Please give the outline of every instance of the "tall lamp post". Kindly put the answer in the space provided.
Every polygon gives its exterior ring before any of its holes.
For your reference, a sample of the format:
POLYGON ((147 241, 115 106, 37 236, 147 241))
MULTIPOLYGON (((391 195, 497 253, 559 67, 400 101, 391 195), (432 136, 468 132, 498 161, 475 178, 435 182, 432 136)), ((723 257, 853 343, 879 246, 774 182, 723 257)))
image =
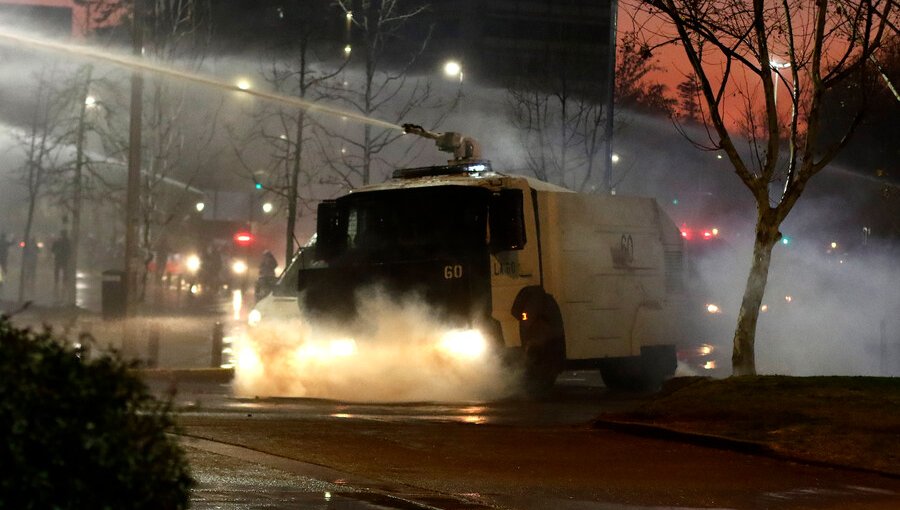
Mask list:
POLYGON ((603 185, 605 193, 612 193, 613 136, 614 124, 615 77, 616 63, 617 14, 618 4, 617 0, 611 0, 609 11, 609 32, 606 81, 606 107, 607 111, 606 120, 606 139, 605 170, 603 178, 603 185))
POLYGON ((790 63, 780 63, 773 60, 769 62, 772 69, 773 74, 775 78, 774 83, 773 100, 777 111, 777 100, 779 84, 780 73, 779 70, 792 67, 790 63))
POLYGON ((460 104, 463 96, 462 87, 464 75, 462 66, 457 60, 447 60, 443 66, 443 73, 446 78, 454 80, 458 79, 458 84, 457 93, 452 102, 449 110, 452 111, 460 104))
MULTIPOLYGON (((131 80, 128 168, 126 202, 125 257, 125 279, 124 284, 126 312, 126 317, 134 316, 136 309, 138 262, 138 231, 140 200, 140 182, 141 162, 143 77, 140 70, 133 70, 131 80)), ((140 58, 143 52, 143 0, 135 0, 134 5, 132 35, 134 57, 140 58)))

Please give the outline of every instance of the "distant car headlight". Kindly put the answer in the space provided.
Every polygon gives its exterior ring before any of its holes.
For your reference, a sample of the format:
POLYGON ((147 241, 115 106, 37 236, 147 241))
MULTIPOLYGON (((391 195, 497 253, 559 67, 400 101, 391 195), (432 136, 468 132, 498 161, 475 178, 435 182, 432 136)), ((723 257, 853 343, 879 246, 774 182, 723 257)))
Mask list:
POLYGON ((721 310, 719 306, 715 304, 711 303, 710 303, 706 305, 706 309, 708 313, 712 314, 716 314, 721 313, 721 310))
POLYGON ((235 274, 240 275, 247 273, 248 268, 247 263, 242 260, 235 260, 232 265, 232 270, 235 274))
POLYGON ((474 359, 482 356, 486 353, 488 346, 487 340, 481 332, 473 329, 467 330, 452 330, 445 333, 439 342, 438 348, 442 351, 455 357, 469 359, 474 359))
POLYGON ((247 322, 249 326, 257 326, 261 322, 262 316, 261 312, 257 309, 253 308, 249 313, 247 318, 247 322))
POLYGON ((197 273, 201 266, 201 259, 196 254, 192 254, 187 257, 185 263, 187 270, 191 273, 197 273))

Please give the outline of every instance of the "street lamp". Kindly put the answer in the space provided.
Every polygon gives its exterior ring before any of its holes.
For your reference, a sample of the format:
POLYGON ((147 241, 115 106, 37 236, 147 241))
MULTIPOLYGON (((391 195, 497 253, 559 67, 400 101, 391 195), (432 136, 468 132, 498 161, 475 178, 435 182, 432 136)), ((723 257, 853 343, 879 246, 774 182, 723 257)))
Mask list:
POLYGON ((205 208, 205 203, 201 201, 200 201, 195 204, 195 208, 197 212, 202 212, 205 208))
POLYGON ((443 69, 445 76, 450 78, 454 78, 458 77, 460 83, 463 79, 463 74, 461 65, 459 62, 452 60, 445 62, 443 69))
POLYGON ((612 164, 613 163, 617 163, 620 161, 620 157, 618 154, 614 153, 613 153, 611 157, 612 164))
POLYGON ((91 95, 89 95, 85 97, 84 104, 85 104, 87 108, 92 108, 97 106, 97 98, 91 95))
POLYGON ((271 213, 273 211, 274 207, 272 203, 270 202, 265 202, 262 206, 262 211, 267 214, 271 213))
POLYGON ((249 90, 251 87, 251 83, 248 79, 242 78, 236 82, 236 84, 237 88, 243 91, 249 90))
MULTIPOLYGON (((770 66, 773 72, 773 78, 775 74, 780 77, 779 69, 783 69, 791 67, 791 63, 780 63, 774 60, 770 60, 770 66)), ((777 109, 777 101, 778 81, 776 78, 774 84, 773 101, 777 109)))

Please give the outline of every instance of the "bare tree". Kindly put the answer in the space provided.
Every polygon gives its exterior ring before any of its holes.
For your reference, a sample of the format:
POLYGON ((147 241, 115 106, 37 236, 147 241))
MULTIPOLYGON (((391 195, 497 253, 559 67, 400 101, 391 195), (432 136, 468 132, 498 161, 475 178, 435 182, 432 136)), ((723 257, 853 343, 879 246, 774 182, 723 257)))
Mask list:
POLYGON ((679 84, 677 88, 679 99, 679 116, 689 122, 700 123, 703 119, 703 115, 700 102, 702 101, 700 85, 694 76, 689 76, 679 84))
MULTIPOLYGON (((213 156, 202 150, 210 145, 214 134, 218 110, 215 106, 199 120, 193 103, 196 97, 190 87, 160 75, 152 75, 147 80, 146 93, 142 93, 142 168, 140 182, 140 206, 138 210, 140 229, 138 243, 143 253, 143 264, 139 277, 142 284, 136 296, 144 298, 148 276, 146 269, 162 239, 162 234, 197 191, 192 185, 204 163, 213 156)), ((108 9, 120 8, 119 15, 130 15, 136 1, 143 4, 143 46, 146 57, 181 67, 199 68, 205 58, 210 38, 210 0, 132 0, 111 6, 99 1, 108 9)), ((103 92, 108 95, 104 101, 111 119, 102 139, 106 153, 123 159, 129 150, 128 130, 121 128, 128 122, 126 100, 111 87, 103 92)))
POLYGON ((22 183, 26 191, 27 203, 26 221, 23 232, 23 254, 21 262, 18 295, 18 300, 23 303, 27 297, 33 298, 34 285, 36 276, 37 248, 32 234, 35 212, 38 202, 44 195, 56 170, 59 152, 54 130, 60 111, 59 97, 52 85, 58 78, 55 66, 46 66, 41 69, 36 77, 37 83, 34 92, 34 100, 31 120, 26 132, 20 136, 20 145, 24 151, 25 159, 21 172, 22 183))
MULTIPOLYGON (((285 239, 285 263, 289 262, 300 243, 296 236, 297 222, 308 202, 301 195, 301 187, 311 187, 315 176, 312 153, 317 149, 314 143, 316 124, 305 108, 289 108, 267 103, 254 116, 256 121, 238 151, 238 156, 250 178, 257 180, 256 169, 245 162, 244 153, 255 147, 255 142, 262 142, 268 148, 267 180, 261 183, 266 190, 273 192, 284 200, 287 216, 285 239)), ((291 28, 289 37, 279 40, 272 50, 271 61, 261 73, 276 92, 314 102, 322 99, 321 85, 331 80, 343 70, 346 60, 340 59, 338 65, 333 65, 336 55, 331 55, 327 37, 328 17, 336 15, 337 11, 331 4, 318 0, 296 0, 281 5, 280 15, 291 28)))
POLYGON ((630 32, 622 35, 617 54, 615 85, 616 104, 637 111, 660 115, 672 115, 676 101, 669 96, 667 86, 652 79, 653 74, 663 70, 648 44, 639 40, 639 34, 635 32, 630 32))
MULTIPOLYGON (((517 129, 528 169, 539 179, 581 191, 596 188, 591 183, 595 178, 597 169, 602 167, 605 143, 614 133, 608 133, 604 97, 596 82, 584 77, 591 76, 587 61, 579 66, 564 54, 564 45, 554 53, 548 52, 544 55, 529 55, 531 61, 521 63, 528 71, 526 78, 520 78, 507 89, 507 102, 512 123, 517 129)), ((627 34, 618 49, 615 82, 615 104, 631 109, 665 115, 671 114, 671 99, 666 98, 664 85, 649 80, 646 75, 659 68, 650 55, 638 46, 634 35, 627 34)), ((618 115, 614 122, 614 131, 625 128, 624 120, 618 115)))
MULTIPOLYGON (((409 113, 421 108, 440 108, 443 104, 428 104, 432 96, 431 85, 427 79, 413 78, 410 71, 429 42, 430 34, 418 42, 404 41, 402 35, 403 28, 426 9, 424 5, 396 0, 362 0, 353 2, 337 0, 358 36, 357 48, 349 44, 345 49, 351 61, 348 69, 357 70, 356 62, 360 63, 362 76, 359 83, 340 79, 331 92, 364 116, 370 118, 378 117, 389 125, 398 125, 409 113), (403 53, 403 48, 409 48, 405 58, 396 58, 403 53)), ((372 180, 374 168, 391 166, 380 157, 384 150, 404 134, 396 127, 383 127, 366 122, 361 138, 330 130, 329 134, 341 140, 341 151, 329 146, 326 150, 328 154, 340 153, 338 161, 330 160, 332 169, 337 173, 342 184, 349 187, 368 183, 372 180)))
POLYGON ((756 225, 752 262, 734 335, 732 363, 734 375, 755 374, 755 334, 762 299, 765 290, 773 247, 781 239, 780 226, 798 201, 810 179, 823 170, 848 143, 862 117, 864 109, 848 112, 843 134, 833 142, 822 138, 824 97, 834 88, 867 80, 871 58, 878 53, 885 31, 896 25, 896 0, 784 0, 772 2, 757 0, 641 0, 634 6, 661 21, 659 28, 647 37, 678 40, 686 55, 702 91, 710 129, 705 148, 725 151, 737 175, 756 201, 756 225), (790 91, 780 97, 790 105, 790 116, 786 121, 775 98, 779 87, 790 91), (743 127, 750 142, 749 154, 738 149, 737 133, 743 127))
MULTIPOLYGON (((72 76, 61 80, 53 90, 59 105, 59 113, 54 131, 55 144, 60 146, 69 145, 76 149, 71 160, 61 164, 50 178, 49 194, 55 202, 63 208, 69 221, 71 247, 63 292, 64 302, 73 307, 76 302, 76 283, 80 252, 82 206, 85 195, 85 178, 92 173, 86 147, 86 138, 93 129, 89 110, 97 106, 89 92, 96 79, 93 65, 81 65, 72 76)), ((122 9, 118 2, 107 0, 75 0, 76 4, 84 9, 82 32, 88 36, 94 26, 107 24, 113 15, 122 9)))
POLYGON ((69 222, 70 252, 62 296, 65 303, 73 307, 76 302, 76 270, 78 266, 80 247, 82 207, 84 196, 86 174, 89 170, 89 162, 86 153, 86 137, 91 128, 89 115, 89 109, 95 107, 89 94, 94 72, 92 65, 83 65, 71 77, 60 82, 60 88, 54 92, 60 104, 60 110, 54 131, 55 143, 61 146, 74 147, 74 154, 65 150, 65 161, 61 163, 52 177, 48 195, 66 212, 64 218, 69 222))

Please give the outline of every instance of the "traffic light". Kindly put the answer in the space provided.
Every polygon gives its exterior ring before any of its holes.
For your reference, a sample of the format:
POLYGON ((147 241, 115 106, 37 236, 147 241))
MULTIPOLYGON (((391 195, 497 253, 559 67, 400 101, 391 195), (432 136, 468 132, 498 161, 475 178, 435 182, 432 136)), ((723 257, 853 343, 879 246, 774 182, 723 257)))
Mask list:
POLYGON ((782 236, 781 243, 783 245, 787 246, 791 244, 792 243, 792 239, 788 236, 782 236))
POLYGON ((263 188, 262 184, 258 182, 256 182, 255 185, 255 189, 260 190, 263 188))

